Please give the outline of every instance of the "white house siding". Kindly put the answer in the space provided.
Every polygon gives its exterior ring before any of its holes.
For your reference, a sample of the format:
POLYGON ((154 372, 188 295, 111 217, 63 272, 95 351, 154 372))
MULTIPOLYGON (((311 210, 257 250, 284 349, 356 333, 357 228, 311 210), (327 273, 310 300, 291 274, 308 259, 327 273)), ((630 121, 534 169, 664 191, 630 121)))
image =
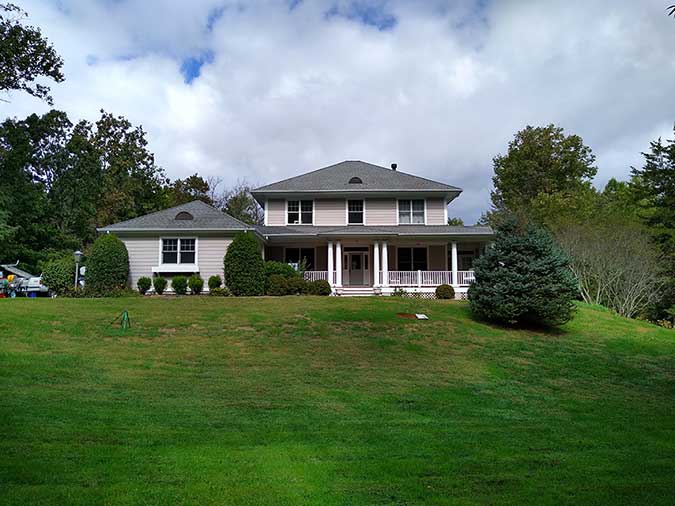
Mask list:
POLYGON ((321 226, 346 225, 346 203, 345 199, 317 199, 315 202, 315 207, 314 224, 317 226, 321 226))
POLYGON ((284 226, 286 218, 285 215, 285 211, 286 207, 285 200, 275 199, 277 200, 267 200, 267 225, 272 226, 284 226))
POLYGON ((204 279, 206 287, 206 282, 210 276, 217 275, 224 279, 224 257, 228 247, 232 241, 232 238, 227 237, 198 237, 198 264, 200 271, 200 276, 204 279))
POLYGON ((143 276, 152 277, 152 267, 158 265, 159 249, 159 237, 120 237, 127 249, 129 256, 129 282, 132 289, 136 288, 138 279, 143 276))
POLYGON ((426 199, 426 205, 427 225, 447 225, 447 222, 445 220, 445 201, 442 199, 426 199))
POLYGON ((367 199, 366 204, 366 224, 376 226, 386 226, 397 225, 397 203, 396 199, 367 199))

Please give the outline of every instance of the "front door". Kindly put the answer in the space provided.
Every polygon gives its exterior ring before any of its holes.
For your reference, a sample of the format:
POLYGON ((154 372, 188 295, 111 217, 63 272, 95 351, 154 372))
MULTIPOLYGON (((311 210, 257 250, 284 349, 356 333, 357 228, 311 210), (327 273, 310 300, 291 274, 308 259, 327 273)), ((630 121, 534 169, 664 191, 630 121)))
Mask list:
POLYGON ((349 253, 349 285, 364 285, 364 278, 363 253, 349 253))

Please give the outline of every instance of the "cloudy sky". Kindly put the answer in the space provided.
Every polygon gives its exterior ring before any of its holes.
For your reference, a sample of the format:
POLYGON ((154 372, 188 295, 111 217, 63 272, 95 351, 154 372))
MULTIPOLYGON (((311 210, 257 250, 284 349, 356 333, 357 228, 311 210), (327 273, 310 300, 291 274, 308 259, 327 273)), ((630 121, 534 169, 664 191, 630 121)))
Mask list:
MULTIPOLYGON (((675 115, 675 19, 666 16, 667 0, 560 1, 266 0, 237 1, 207 0, 18 0, 64 58, 66 82, 51 87, 57 108, 67 111, 72 119, 97 119, 101 107, 144 126, 157 159, 172 179, 193 174, 220 176, 229 185, 241 179, 260 185, 346 159, 361 159, 386 166, 397 161, 401 170, 464 187, 464 193, 451 205, 449 213, 472 224, 489 205, 493 155, 504 153, 513 134, 524 126, 554 123, 582 136, 596 153, 599 170, 596 185, 601 187, 611 177, 626 178, 631 165, 639 165, 650 140, 660 136, 671 137, 675 115)), ((0 107, 5 117, 47 111, 47 105, 16 92, 0 107)))

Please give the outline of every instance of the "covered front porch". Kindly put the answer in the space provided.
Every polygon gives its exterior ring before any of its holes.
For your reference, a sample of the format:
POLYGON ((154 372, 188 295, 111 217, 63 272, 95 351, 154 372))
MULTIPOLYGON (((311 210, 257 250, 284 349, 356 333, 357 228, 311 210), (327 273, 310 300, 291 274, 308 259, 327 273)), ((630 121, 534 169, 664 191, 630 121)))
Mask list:
POLYGON ((473 261, 481 255, 489 243, 471 238, 466 240, 422 239, 382 239, 347 238, 317 242, 299 241, 288 241, 284 244, 268 244, 265 248, 265 259, 295 264, 305 263, 304 277, 309 281, 321 279, 329 282, 335 295, 389 295, 399 290, 416 293, 433 293, 436 287, 442 284, 452 285, 459 298, 463 297, 474 278, 472 267, 473 261))

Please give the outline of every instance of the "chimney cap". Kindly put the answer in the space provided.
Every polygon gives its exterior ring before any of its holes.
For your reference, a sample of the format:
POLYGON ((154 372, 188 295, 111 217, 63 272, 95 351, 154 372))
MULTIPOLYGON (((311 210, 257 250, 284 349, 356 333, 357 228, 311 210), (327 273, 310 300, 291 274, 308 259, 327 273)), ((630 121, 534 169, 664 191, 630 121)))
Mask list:
POLYGON ((391 169, 394 171, 398 170, 397 169, 397 163, 392 163, 391 165, 391 169))

